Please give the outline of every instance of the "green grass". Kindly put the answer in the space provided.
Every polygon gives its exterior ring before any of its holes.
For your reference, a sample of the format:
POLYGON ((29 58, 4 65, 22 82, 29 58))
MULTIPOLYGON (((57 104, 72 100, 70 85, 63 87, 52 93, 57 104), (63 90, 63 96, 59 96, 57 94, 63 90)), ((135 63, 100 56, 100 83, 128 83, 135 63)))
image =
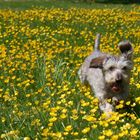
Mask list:
POLYGON ((117 4, 113 4, 97 3, 90 3, 82 2, 67 0, 59 0, 61 1, 55 0, 27 0, 11 1, 13 0, 9 1, 5 1, 5 2, 1 0, 0 3, 0 8, 21 9, 28 9, 34 7, 40 7, 49 8, 53 8, 57 7, 66 9, 69 8, 73 7, 82 8, 93 8, 100 9, 108 7, 109 8, 124 8, 129 10, 131 7, 131 5, 117 4))
MULTIPOLYGON (((1 139, 15 140, 22 139, 26 140, 31 139, 58 139, 73 140, 71 139, 81 140, 116 139, 112 137, 115 137, 122 140, 136 139, 139 140, 140 120, 139 118, 140 114, 139 108, 140 104, 139 90, 140 92, 140 69, 139 65, 140 61, 139 49, 140 45, 139 22, 139 5, 113 5, 77 3, 53 1, 46 2, 34 1, 29 1, 25 2, 21 2, 0 2, 0 60, 0 132, 1 139), (78 77, 77 72, 85 57, 91 53, 94 42, 95 36, 98 31, 102 34, 101 43, 101 49, 105 52, 116 53, 118 54, 116 47, 119 41, 123 39, 128 39, 132 41, 134 48, 134 70, 133 68, 130 89, 130 105, 128 101, 126 110, 121 109, 120 113, 114 113, 110 119, 106 119, 103 115, 100 114, 98 107, 98 102, 91 91, 90 88, 81 84, 78 77)), ((118 107, 122 108, 123 104, 122 103, 118 107)))

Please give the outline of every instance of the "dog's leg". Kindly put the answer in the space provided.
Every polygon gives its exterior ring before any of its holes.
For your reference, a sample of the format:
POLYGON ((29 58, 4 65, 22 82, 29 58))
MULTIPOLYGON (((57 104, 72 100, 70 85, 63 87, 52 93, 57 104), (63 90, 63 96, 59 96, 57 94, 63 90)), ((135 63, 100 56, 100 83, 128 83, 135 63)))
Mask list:
POLYGON ((79 80, 80 78, 81 83, 85 84, 86 83, 86 79, 87 75, 86 77, 87 70, 87 67, 85 66, 86 64, 85 62, 81 67, 78 72, 79 80))
POLYGON ((106 99, 102 100, 99 100, 99 107, 102 113, 103 112, 108 116, 106 117, 110 117, 111 116, 111 112, 115 111, 115 109, 113 105, 109 103, 106 99))

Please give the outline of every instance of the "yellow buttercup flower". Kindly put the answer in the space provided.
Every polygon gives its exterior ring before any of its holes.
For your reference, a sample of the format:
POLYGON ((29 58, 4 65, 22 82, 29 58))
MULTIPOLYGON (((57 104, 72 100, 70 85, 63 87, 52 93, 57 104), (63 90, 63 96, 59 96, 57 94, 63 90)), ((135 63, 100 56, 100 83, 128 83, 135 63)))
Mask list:
POLYGON ((24 137, 24 139, 22 140, 31 140, 30 137, 24 137))
POLYGON ((53 117, 49 119, 49 122, 55 122, 57 119, 57 117, 53 117))
POLYGON ((136 128, 135 128, 131 130, 130 133, 131 137, 137 137, 137 133, 140 131, 136 128))
POLYGON ((65 131, 68 132, 72 130, 72 126, 70 125, 69 125, 65 127, 65 131))
POLYGON ((111 138, 111 140, 119 140, 119 136, 117 135, 113 135, 111 138))
POLYGON ((90 127, 87 127, 83 129, 82 132, 84 134, 88 133, 90 131, 90 127))
POLYGON ((103 135, 102 135, 97 138, 100 140, 105 140, 105 136, 103 135))
POLYGON ((96 118, 92 116, 88 115, 86 116, 84 116, 83 119, 88 121, 91 122, 96 121, 96 118))
POLYGON ((104 133, 104 135, 109 137, 113 135, 113 133, 111 129, 107 130, 105 130, 104 133))

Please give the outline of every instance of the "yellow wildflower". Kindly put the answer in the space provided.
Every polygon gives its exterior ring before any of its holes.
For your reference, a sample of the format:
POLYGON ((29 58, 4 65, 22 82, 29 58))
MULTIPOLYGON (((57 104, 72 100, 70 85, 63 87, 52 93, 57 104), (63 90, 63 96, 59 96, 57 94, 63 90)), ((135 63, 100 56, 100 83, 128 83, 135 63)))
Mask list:
POLYGON ((102 133, 104 133, 104 135, 109 137, 112 136, 113 133, 111 129, 107 130, 106 130, 102 133))
POLYGON ((138 132, 138 130, 139 129, 135 128, 131 130, 130 133, 131 137, 136 137, 138 132))
POLYGON ((71 125, 67 125, 69 126, 66 126, 64 130, 67 132, 71 131, 72 130, 72 126, 71 125))
POLYGON ((87 127, 83 129, 82 132, 84 134, 88 133, 90 131, 90 127, 87 127))
POLYGON ((113 135, 111 138, 111 140, 119 140, 119 136, 117 135, 113 135))
POLYGON ((24 137, 24 139, 22 140, 31 140, 30 137, 24 137))
POLYGON ((102 135, 97 138, 100 140, 105 140, 105 136, 103 135, 102 135))

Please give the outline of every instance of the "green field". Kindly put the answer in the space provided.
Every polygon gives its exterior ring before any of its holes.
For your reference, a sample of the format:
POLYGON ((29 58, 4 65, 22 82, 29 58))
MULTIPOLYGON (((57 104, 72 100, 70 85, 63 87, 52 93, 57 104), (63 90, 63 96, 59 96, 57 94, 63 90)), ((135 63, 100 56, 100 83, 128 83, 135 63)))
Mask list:
POLYGON ((81 0, 8 0, 4 2, 4 0, 0 0, 0 8, 8 8, 12 9, 10 8, 19 9, 28 9, 33 7, 37 7, 52 8, 63 8, 65 9, 73 7, 80 8, 88 8, 93 9, 91 8, 101 9, 105 8, 107 6, 109 8, 125 8, 125 10, 130 9, 132 4, 129 5, 127 4, 122 5, 121 3, 115 4, 109 3, 103 4, 105 3, 83 2, 77 2, 81 0))
POLYGON ((140 53, 140 6, 135 4, 131 5, 86 3, 76 3, 61 1, 51 1, 45 2, 33 1, 11 2, 6 2, 0 1, 0 87, 0 139, 7 140, 56 140, 139 140, 140 128, 140 53), (125 104, 122 100, 116 108, 119 109, 119 112, 113 112, 111 117, 107 119, 105 114, 100 114, 98 107, 98 101, 94 96, 90 88, 81 84, 77 74, 77 72, 85 57, 91 53, 93 48, 95 37, 97 33, 102 33, 101 44, 101 49, 105 52, 109 52, 113 54, 118 54, 117 44, 124 39, 130 40, 134 48, 134 67, 132 71, 132 77, 130 83, 130 97, 125 104))

